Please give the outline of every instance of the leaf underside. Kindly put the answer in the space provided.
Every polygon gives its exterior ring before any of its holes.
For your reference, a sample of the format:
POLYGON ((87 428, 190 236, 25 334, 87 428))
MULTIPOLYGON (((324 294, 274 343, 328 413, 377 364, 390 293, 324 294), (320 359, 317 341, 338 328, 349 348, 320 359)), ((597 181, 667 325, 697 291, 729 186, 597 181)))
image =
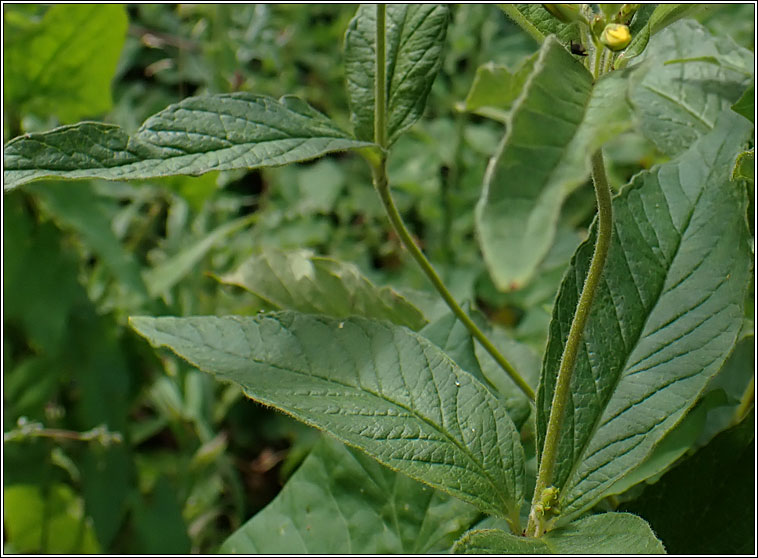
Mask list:
POLYGON ((426 321, 421 312, 391 288, 374 286, 354 265, 315 255, 307 250, 285 252, 267 248, 260 254, 249 258, 234 271, 221 277, 222 282, 239 286, 257 295, 279 309, 326 315, 338 318, 353 316, 382 319, 417 330, 424 326, 426 321))
POLYGON ((291 312, 282 312, 252 317, 131 318, 131 325, 155 346, 167 346, 200 369, 213 373, 218 379, 238 383, 249 397, 275 407, 311 425, 327 431, 345 443, 365 451, 385 465, 453 495, 489 513, 517 521, 523 494, 524 460, 520 438, 502 403, 487 388, 461 369, 428 340, 400 326, 358 318, 340 320, 291 312))
MULTIPOLYGON (((611 247, 585 332, 571 383, 571 397, 566 411, 553 484, 562 488, 563 523, 592 506, 617 479, 644 460, 655 443, 679 421, 729 355, 741 326, 743 300, 750 276, 751 258, 749 235, 744 218, 746 199, 744 188, 729 180, 734 157, 753 129, 741 116, 726 110, 714 130, 677 159, 636 176, 613 201, 614 225, 611 247)), ((558 365, 595 244, 594 225, 590 237, 578 250, 565 277, 554 308, 537 402, 538 448, 543 444, 558 365)))
POLYGON ((495 285, 502 290, 515 290, 526 284, 533 275, 552 245, 563 200, 590 177, 590 156, 606 142, 633 125, 630 109, 626 101, 628 72, 616 72, 600 80, 594 86, 591 74, 552 36, 546 39, 519 99, 513 104, 502 143, 490 162, 484 181, 484 187, 476 212, 476 226, 484 258, 495 285))

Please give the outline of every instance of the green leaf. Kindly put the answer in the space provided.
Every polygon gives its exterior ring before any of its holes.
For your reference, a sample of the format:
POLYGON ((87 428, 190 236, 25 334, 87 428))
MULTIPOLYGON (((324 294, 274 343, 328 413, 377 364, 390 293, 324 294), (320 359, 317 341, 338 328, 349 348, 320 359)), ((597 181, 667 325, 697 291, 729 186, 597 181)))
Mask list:
MULTIPOLYGON (((434 4, 389 4, 386 8, 386 63, 387 137, 390 145, 422 116, 432 84, 442 63, 443 48, 449 17, 449 9, 446 5, 434 4)), ((359 7, 345 34, 345 68, 351 116, 356 137, 366 141, 374 140, 376 6, 366 4, 359 7)))
POLYGON ((420 311, 403 297, 389 287, 377 287, 364 276, 355 265, 324 257, 320 257, 307 250, 285 252, 273 249, 266 249, 260 254, 249 258, 234 271, 221 277, 221 282, 239 286, 255 294, 278 309, 325 315, 337 318, 356 316, 386 320, 417 330, 423 327, 426 321, 420 311))
POLYGON ((755 96, 754 85, 752 82, 750 86, 742 95, 731 107, 734 111, 748 119, 752 123, 754 124, 755 110, 755 96))
POLYGON ((86 122, 41 133, 29 134, 11 140, 5 147, 4 189, 8 190, 24 183, 46 177, 74 178, 100 178, 112 180, 144 179, 175 175, 198 175, 214 170, 247 169, 280 165, 312 159, 331 152, 364 147, 371 144, 358 141, 339 129, 326 117, 295 97, 284 97, 278 101, 268 97, 244 93, 188 98, 152 116, 130 138, 120 127, 107 124, 86 122))
MULTIPOLYGON (((632 23, 630 29, 632 33, 632 39, 630 43, 615 63, 616 68, 624 68, 631 58, 638 56, 644 52, 652 36, 682 18, 692 15, 703 6, 698 4, 661 4, 654 7, 653 11, 648 13, 649 7, 643 5, 632 23)), ((691 44, 686 48, 692 48, 691 44)))
POLYGON ((4 41, 4 102, 20 115, 33 113, 39 116, 56 115, 63 123, 73 122, 83 117, 99 115, 111 110, 111 84, 126 36, 128 21, 125 7, 117 4, 99 5, 61 4, 51 6, 40 21, 25 28, 4 41))
POLYGON ((461 369, 429 341, 403 327, 359 318, 337 319, 287 312, 249 317, 131 318, 131 325, 155 346, 167 346, 199 368, 215 374, 218 379, 238 383, 248 396, 266 405, 272 405, 306 423, 329 432, 348 445, 357 447, 391 468, 447 492, 491 514, 507 517, 516 526, 523 493, 524 459, 519 437, 503 405, 480 383, 461 369))
POLYGON ((43 491, 39 486, 16 484, 4 487, 4 512, 3 523, 7 539, 5 543, 11 545, 16 553, 43 553, 64 554, 99 553, 100 549, 90 521, 85 518, 83 502, 66 484, 53 484, 43 491))
POLYGON ((147 270, 143 274, 149 293, 153 296, 162 296, 175 285, 194 268, 207 253, 212 248, 227 236, 248 225, 258 217, 254 215, 249 215, 231 221, 220 226, 212 231, 196 242, 155 267, 147 270))
POLYGON ((325 436, 286 484, 276 499, 228 538, 219 550, 224 554, 350 554, 357 553, 380 554, 412 554, 445 552, 479 514, 475 508, 384 467, 361 452, 350 449, 325 436))
POLYGON ((455 554, 553 554, 557 555, 574 554, 607 554, 611 555, 626 554, 665 554, 665 549, 646 522, 642 518, 626 513, 606 513, 587 517, 572 523, 564 528, 551 531, 538 539, 526 537, 516 536, 498 529, 489 529, 470 531, 452 548, 455 554))
MULTIPOLYGON (((611 485, 646 458, 656 442, 681 419, 731 352, 740 329, 752 257, 745 220, 734 217, 745 213, 745 189, 729 180, 734 154, 753 128, 742 118, 727 109, 714 130, 677 159, 636 176, 613 201, 614 230, 608 258, 584 334, 571 384, 572 397, 566 411, 553 484, 561 488, 563 514, 558 522, 564 522, 594 505, 611 485)), ((580 246, 565 277, 554 308, 537 401, 538 448, 543 443, 557 371, 563 347, 594 248, 595 226, 588 240, 580 246)))
POLYGON ((738 155, 732 173, 732 180, 745 180, 754 182, 755 178, 755 165, 754 148, 743 152, 738 155))
POLYGON ((490 62, 479 67, 466 99, 461 105, 460 109, 471 112, 503 122, 507 121, 508 113, 521 92, 527 79, 532 72, 537 53, 525 59, 513 73, 507 67, 490 62))
MULTIPOLYGON (((483 375, 475 351, 475 343, 467 328, 451 311, 433 322, 426 325, 419 333, 431 341, 441 349, 461 368, 472 375, 485 385, 489 384, 483 375)), ((465 303, 460 306, 470 317, 472 313, 470 304, 465 303)))
POLYGON ((579 28, 576 23, 563 23, 553 16, 540 4, 498 4, 505 14, 509 17, 538 42, 542 43, 548 35, 555 34, 562 44, 567 45, 571 40, 579 41, 580 37, 579 28))
POLYGON ((715 390, 705 395, 687 414, 684 418, 657 443, 647 459, 620 479, 610 489, 606 491, 606 495, 621 494, 640 483, 661 474, 693 447, 701 434, 706 423, 706 419, 709 411, 726 403, 727 399, 723 390, 715 390))
POLYGON ((631 126, 631 115, 626 99, 628 73, 614 72, 599 80, 594 87, 591 74, 562 47, 555 38, 549 37, 543 44, 522 93, 513 105, 504 138, 485 175, 484 188, 476 211, 476 223, 483 254, 494 283, 500 290, 516 290, 528 281, 547 254, 552 244, 562 203, 566 196, 586 181, 590 173, 590 156, 603 144, 631 126))
POLYGON ((646 518, 664 542, 671 554, 713 554, 718 555, 751 554, 755 547, 755 508, 754 489, 755 467, 754 414, 752 413, 735 427, 722 433, 692 457, 662 477, 658 483, 647 488, 641 497, 624 507, 646 518))
POLYGON ((686 57, 713 56, 729 57, 735 66, 749 69, 753 67, 753 53, 736 45, 731 39, 713 36, 700 24, 691 20, 677 22, 655 37, 650 43, 642 58, 651 68, 639 74, 645 76, 631 87, 630 100, 640 121, 641 131, 663 152, 672 157, 685 150, 698 138, 712 129, 718 116, 738 100, 748 86, 751 78, 743 72, 738 72, 722 66, 706 63, 664 64, 668 61, 686 57))

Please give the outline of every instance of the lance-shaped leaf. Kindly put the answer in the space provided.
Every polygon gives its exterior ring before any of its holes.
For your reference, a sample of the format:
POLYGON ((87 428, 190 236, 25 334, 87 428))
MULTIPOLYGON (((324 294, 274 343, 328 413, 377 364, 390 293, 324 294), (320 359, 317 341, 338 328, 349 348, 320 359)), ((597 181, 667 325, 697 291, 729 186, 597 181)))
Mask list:
POLYGON ((458 554, 552 554, 556 555, 577 554, 607 554, 611 555, 626 554, 665 554, 665 549, 646 522, 640 517, 626 513, 605 513, 584 518, 573 523, 564 528, 552 531, 537 539, 513 535, 498 529, 483 529, 469 532, 455 545, 453 551, 458 554))
MULTIPOLYGON (((563 514, 558 522, 566 521, 596 503, 614 482, 645 459, 655 445, 686 413, 731 352, 742 324, 743 302, 749 280, 751 263, 750 236, 744 217, 746 202, 745 188, 730 179, 734 158, 753 127, 742 117, 726 109, 714 130, 677 159, 636 176, 613 201, 614 227, 609 253, 583 337, 571 383, 571 397, 566 407, 553 483, 561 489, 563 514)), ((555 304, 537 399, 538 448, 543 444, 560 358, 593 251, 596 230, 593 225, 589 239, 580 246, 565 277, 555 304)))
POLYGON ((672 157, 682 152, 697 139, 712 129, 718 116, 738 100, 750 84, 754 58, 753 53, 739 46, 727 37, 715 37, 699 23, 684 19, 667 28, 651 40, 641 59, 647 62, 650 69, 640 75, 645 76, 631 87, 630 99, 640 123, 642 132, 662 151, 672 157), (714 57, 728 59, 732 67, 701 61, 694 61, 672 64, 665 63, 674 60, 699 57, 714 57))
POLYGON ((284 252, 268 248, 260 254, 248 259, 234 271, 221 277, 222 282, 239 286, 253 293, 279 309, 326 315, 338 318, 353 316, 382 319, 417 330, 424 326, 426 320, 420 311, 397 292, 387 287, 378 287, 369 281, 354 265, 315 255, 307 250, 284 252))
POLYGON ((514 102, 503 141, 491 161, 485 176, 483 193, 477 207, 476 224, 485 261, 496 286, 503 290, 517 289, 525 284, 547 254, 552 244, 562 203, 566 196, 583 183, 590 174, 590 156, 603 144, 632 125, 631 115, 626 96, 628 73, 614 72, 599 80, 594 87, 591 74, 562 47, 555 37, 549 37, 544 43, 520 97, 514 102))
POLYGON ((325 430, 347 444, 359 448, 387 466, 477 506, 480 510, 509 519, 517 529, 524 482, 524 457, 518 434, 502 403, 469 373, 463 371, 431 342, 403 327, 359 318, 340 320, 291 312, 282 312, 252 317, 131 318, 131 325, 155 346, 167 346, 200 369, 213 373, 218 379, 238 383, 249 397, 277 408, 310 425, 325 430))
POLYGON ((476 508, 384 467, 361 452, 350 449, 328 437, 324 437, 273 501, 226 540, 219 551, 231 554, 351 554, 358 553, 381 554, 411 554, 443 552, 449 550, 455 540, 480 515, 476 508))
MULTIPOLYGON (((389 4, 386 8, 386 70, 387 136, 389 145, 422 116, 432 84, 442 63, 442 54, 449 17, 449 7, 439 4, 389 4)), ((348 95, 355 135, 362 140, 373 141, 374 135, 376 32, 376 5, 361 5, 348 27, 345 37, 345 66, 348 95)))
POLYGON ((143 179, 175 175, 198 175, 214 170, 227 170, 281 165, 315 158, 330 152, 364 147, 370 144, 358 141, 339 129, 326 117, 296 97, 284 97, 279 100, 247 93, 229 94, 188 98, 152 116, 130 137, 118 126, 89 122, 57 128, 48 132, 29 134, 11 140, 4 148, 4 186, 6 190, 27 182, 43 178, 99 178, 113 180, 143 179))

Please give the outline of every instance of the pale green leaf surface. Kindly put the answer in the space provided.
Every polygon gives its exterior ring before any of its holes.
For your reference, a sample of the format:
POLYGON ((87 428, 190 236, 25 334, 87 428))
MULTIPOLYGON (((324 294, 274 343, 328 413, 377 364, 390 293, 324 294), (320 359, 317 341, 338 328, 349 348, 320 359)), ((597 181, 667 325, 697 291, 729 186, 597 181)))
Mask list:
POLYGON ((220 552, 234 554, 409 554, 445 552, 480 513, 474 507, 384 467, 361 452, 350 449, 325 436, 289 480, 274 501, 247 522, 223 543, 220 552))
POLYGON ((549 38, 543 44, 531 74, 520 97, 514 104, 503 141, 491 161, 484 179, 484 188, 476 210, 476 224, 483 255, 495 285, 502 290, 513 290, 522 287, 534 273, 552 245, 563 200, 589 177, 591 156, 601 145, 632 126, 631 114, 626 99, 628 73, 615 72, 603 78, 593 87, 591 74, 564 49, 555 38, 549 38))
POLYGON ((498 529, 488 529, 468 532, 454 547, 454 553, 465 554, 611 554, 665 554, 665 549, 646 522, 641 518, 631 514, 613 512, 586 517, 570 524, 563 528, 551 531, 538 539, 514 535, 498 529))
POLYGON ((131 318, 131 325, 155 346, 167 346, 202 370, 213 373, 218 379, 239 384, 248 396, 264 404, 271 405, 308 424, 327 431, 345 443, 361 449, 385 465, 449 493, 491 514, 517 519, 523 495, 524 459, 519 437, 503 405, 483 385, 458 366, 429 341, 406 328, 360 318, 337 319, 289 312, 281 312, 253 317, 131 318))
POLYGON ((91 117, 107 112, 111 107, 111 83, 127 32, 128 19, 125 7, 117 4, 59 4, 50 7, 41 20, 4 41, 3 66, 5 104, 19 114, 32 113, 41 116, 55 115, 64 123, 73 122, 83 117, 91 117))
MULTIPOLYGON (((439 347, 461 368, 471 374, 484 384, 488 383, 483 374, 475 352, 475 343, 470 333, 463 323, 451 311, 425 326, 419 333, 439 347)), ((472 312, 470 304, 464 303, 461 307, 469 316, 472 312)))
POLYGON ((154 267, 144 271, 143 276, 149 292, 152 296, 160 296, 164 294, 195 268, 195 267, 209 251, 226 237, 238 230, 248 225, 255 220, 256 215, 249 215, 228 222, 216 228, 196 242, 185 248, 167 260, 154 267))
POLYGON ((337 318, 356 316, 386 320, 417 330, 424 326, 426 320, 420 311, 403 297, 389 287, 378 287, 370 281, 352 264, 318 256, 307 250, 285 252, 273 249, 266 249, 260 254, 251 257, 232 272, 221 277, 222 282, 242 287, 260 297, 279 309, 326 315, 337 318))
POLYGON ((188 98, 152 116, 130 138, 120 127, 101 123, 87 122, 55 129, 48 132, 29 134, 11 140, 5 147, 4 189, 9 189, 33 180, 52 177, 72 179, 81 178, 100 178, 112 180, 144 179, 175 175, 198 175, 214 170, 229 170, 281 165, 315 158, 331 152, 364 147, 369 144, 354 139, 339 129, 326 117, 295 97, 284 97, 279 100, 247 93, 228 94, 188 98))
POLYGON ((727 57, 736 66, 752 72, 754 56, 751 52, 737 45, 729 38, 713 37, 700 23, 690 20, 676 22, 653 38, 641 59, 651 66, 648 71, 640 72, 644 77, 631 87, 630 100, 640 121, 641 131, 663 152, 672 157, 683 151, 697 139, 712 129, 718 116, 738 100, 748 86, 751 78, 742 71, 735 71, 722 66, 708 63, 664 64, 668 61, 686 57, 713 56, 727 57))
MULTIPOLYGON (((741 326, 743 301, 750 274, 751 253, 746 222, 736 217, 745 213, 745 189, 729 180, 735 153, 753 129, 743 118, 726 109, 717 127, 678 159, 637 175, 614 200, 614 230, 607 261, 587 325, 571 383, 571 397, 566 410, 553 483, 562 489, 563 522, 595 503, 614 482, 646 458, 656 442, 683 417, 732 350, 741 326)), ((565 277, 555 304, 537 399, 538 448, 544 439, 559 360, 593 251, 595 230, 593 225, 590 238, 580 246, 565 277)))
MULTIPOLYGON (((386 66, 387 134, 388 143, 392 144, 402 132, 411 126, 422 116, 432 84, 442 63, 442 55, 449 17, 449 7, 441 4, 389 4, 386 8, 386 66)), ((360 140, 373 141, 374 135, 376 32, 376 6, 366 4, 359 7, 345 34, 345 67, 348 97, 355 134, 360 140)))
MULTIPOLYGON (((475 342, 470 332, 454 314, 448 313, 426 326, 419 333, 436 344, 464 370, 470 373, 502 399, 511 418, 519 430, 531 413, 531 402, 495 360, 480 344, 475 342)), ((501 329, 493 329, 479 311, 471 308, 466 302, 462 307, 477 325, 506 357, 531 387, 536 387, 539 374, 539 361, 530 348, 512 339, 501 329)))
POLYGON ((507 121, 508 112, 520 94, 523 87, 532 70, 537 55, 535 54, 524 60, 515 71, 511 72, 507 67, 489 62, 478 68, 470 90, 465 100, 461 105, 461 109, 468 111, 503 122, 507 121))

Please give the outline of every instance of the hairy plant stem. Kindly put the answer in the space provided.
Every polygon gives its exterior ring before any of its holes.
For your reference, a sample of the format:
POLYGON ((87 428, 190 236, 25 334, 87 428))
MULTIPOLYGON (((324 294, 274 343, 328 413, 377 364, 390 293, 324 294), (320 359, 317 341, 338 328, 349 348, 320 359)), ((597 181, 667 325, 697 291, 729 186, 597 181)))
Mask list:
POLYGON ((377 8, 376 27, 376 66, 374 128, 374 141, 381 149, 381 155, 377 157, 367 157, 371 166, 374 184, 395 232, 405 247, 432 283, 456 317, 461 321, 471 334, 506 372, 532 403, 535 398, 534 391, 515 369, 458 304, 428 260, 413 239, 406 227, 398 211, 391 194, 386 173, 387 146, 386 123, 386 75, 385 42, 385 6, 380 4, 377 8))
POLYGON ((540 536, 544 531, 544 517, 537 511, 537 504, 541 501, 544 491, 551 487, 558 450, 559 437, 561 433, 566 404, 570 395, 570 384, 585 327, 608 253, 612 232, 612 212, 611 193, 605 170, 602 151, 598 150, 592 157, 592 175, 598 208, 597 232, 594 252, 571 325, 559 366, 544 443, 542 448, 536 485, 526 533, 531 536, 540 536))

